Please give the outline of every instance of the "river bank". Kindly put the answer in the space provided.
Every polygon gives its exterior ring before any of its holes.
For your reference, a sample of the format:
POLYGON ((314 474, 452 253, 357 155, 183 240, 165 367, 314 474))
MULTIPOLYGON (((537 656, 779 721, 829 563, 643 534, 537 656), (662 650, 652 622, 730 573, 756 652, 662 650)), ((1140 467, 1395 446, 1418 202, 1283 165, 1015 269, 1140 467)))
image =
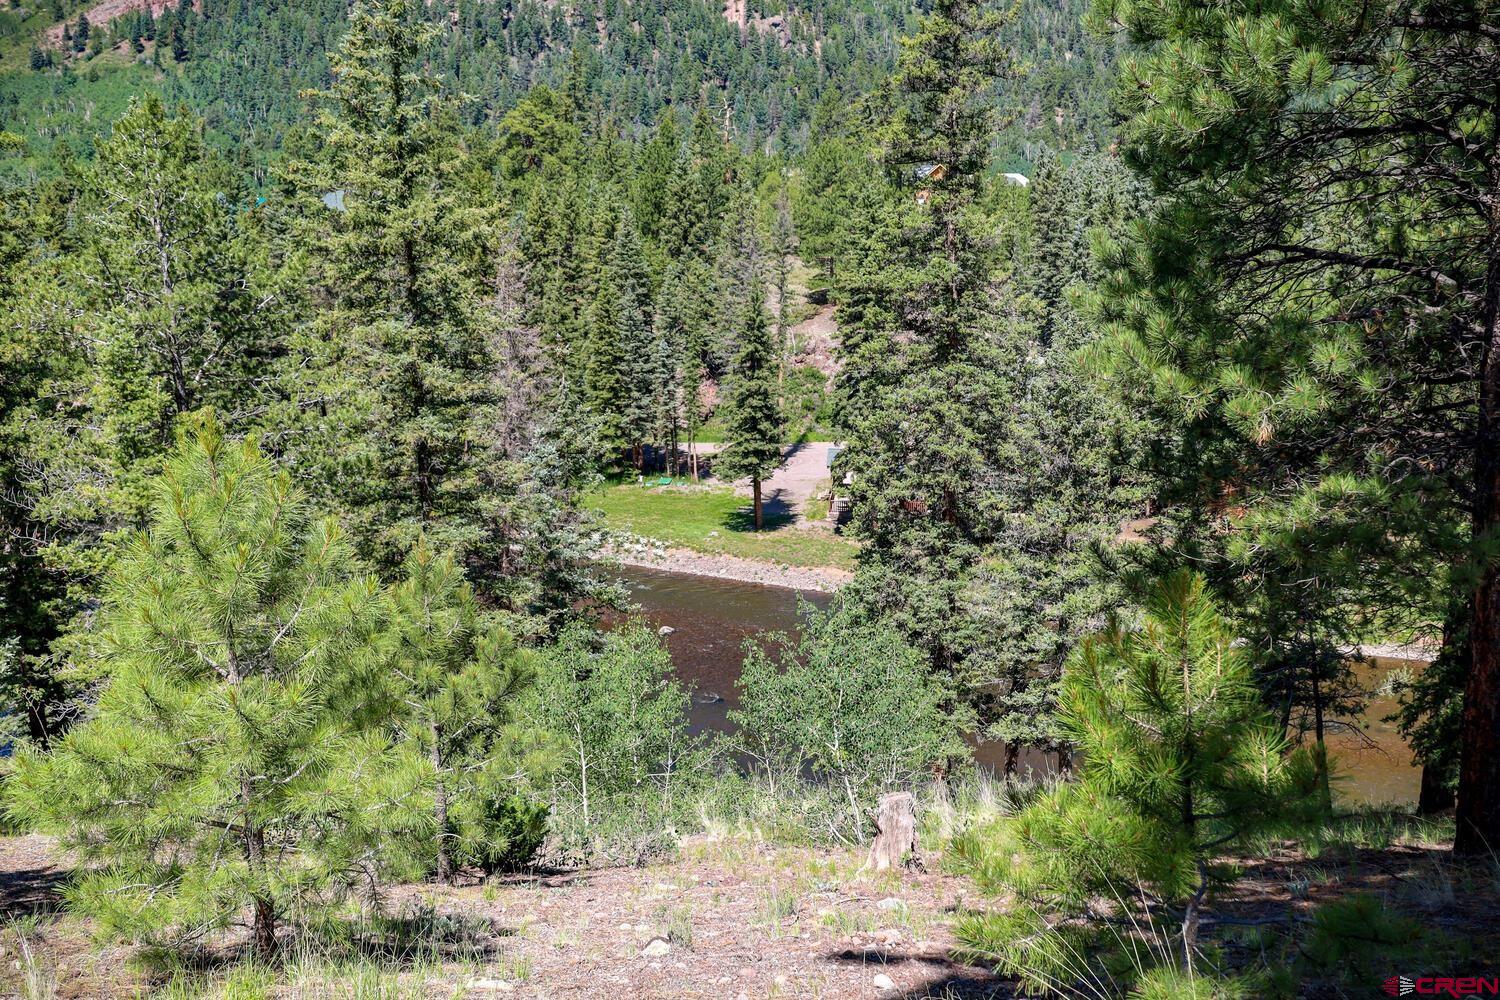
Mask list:
MULTIPOLYGON (((729 727, 727 714, 738 705, 738 681, 746 641, 778 632, 794 633, 798 629, 800 600, 825 607, 841 573, 832 569, 827 579, 805 568, 775 566, 638 542, 626 546, 620 572, 634 604, 653 627, 662 628, 678 676, 697 695, 689 712, 694 731, 726 731, 729 727)), ((1418 670, 1428 650, 1416 645, 1371 645, 1359 650, 1368 659, 1355 665, 1355 679, 1369 697, 1359 713, 1331 720, 1328 746, 1341 779, 1336 792, 1346 806, 1415 803, 1420 785, 1420 769, 1413 764, 1412 753, 1392 718, 1398 707, 1387 683, 1393 671, 1418 670)), ((998 769, 1005 755, 1002 743, 986 742, 975 746, 975 761, 984 769, 998 769)), ((1055 761, 1043 754, 1023 754, 1023 769, 1041 777, 1054 771, 1055 761)))
POLYGON ((744 558, 725 554, 713 554, 641 541, 632 543, 611 542, 600 549, 600 556, 622 565, 794 590, 832 593, 853 578, 853 572, 836 567, 794 566, 744 558))

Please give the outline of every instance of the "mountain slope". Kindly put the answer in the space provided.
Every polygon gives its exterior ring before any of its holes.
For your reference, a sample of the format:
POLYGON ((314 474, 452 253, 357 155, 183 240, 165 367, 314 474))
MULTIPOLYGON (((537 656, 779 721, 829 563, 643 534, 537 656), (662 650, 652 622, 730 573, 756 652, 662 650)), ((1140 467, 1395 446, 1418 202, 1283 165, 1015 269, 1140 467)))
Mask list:
MULTIPOLYGON (((467 109, 472 124, 493 123, 538 83, 565 88, 610 116, 631 123, 649 124, 668 106, 694 108, 705 103, 749 144, 796 150, 804 143, 815 109, 826 98, 844 101, 877 88, 895 63, 896 37, 908 29, 916 10, 893 0, 807 0, 788 7, 783 0, 431 0, 416 9, 437 31, 435 59, 454 88, 472 97, 467 109)), ((254 174, 274 155, 287 128, 304 109, 301 92, 327 83, 327 53, 343 32, 346 0, 198 0, 196 7, 149 0, 24 0, 25 6, 0 16, 0 126, 29 138, 29 158, 8 165, 12 174, 48 169, 60 140, 86 152, 89 137, 107 125, 133 93, 152 88, 202 114, 212 134, 254 174), (87 41, 77 35, 78 14, 92 11, 87 41)), ((1000 141, 1002 159, 1024 166, 1036 144, 1067 148, 1099 142, 1108 130, 1102 71, 1113 61, 1078 25, 1083 0, 1060 0, 1023 6, 1010 34, 1029 72, 1022 80, 1001 84, 1000 97, 1013 123, 1000 141)))

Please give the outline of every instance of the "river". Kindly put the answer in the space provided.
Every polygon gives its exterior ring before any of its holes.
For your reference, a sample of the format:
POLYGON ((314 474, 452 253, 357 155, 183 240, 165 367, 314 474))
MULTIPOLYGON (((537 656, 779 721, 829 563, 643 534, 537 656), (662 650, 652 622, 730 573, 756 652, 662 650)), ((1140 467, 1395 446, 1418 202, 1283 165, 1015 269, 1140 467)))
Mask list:
MULTIPOLYGON (((797 592, 783 588, 626 566, 620 573, 645 618, 655 626, 672 629, 665 637, 678 676, 694 693, 690 721, 695 731, 726 729, 728 711, 737 704, 735 682, 738 677, 744 640, 764 632, 795 631, 799 599, 820 607, 828 605, 828 594, 797 592)), ((1339 781, 1335 792, 1343 803, 1415 803, 1421 775, 1393 724, 1382 721, 1395 708, 1392 698, 1376 698, 1367 709, 1359 734, 1335 732, 1328 739, 1339 781)), ((1373 690, 1388 672, 1404 665, 1404 661, 1378 660, 1357 669, 1363 685, 1373 690)), ((1003 756, 1003 746, 982 743, 976 747, 976 760, 983 766, 996 767, 1003 756)), ((1046 770, 1052 763, 1040 755, 1027 755, 1022 761, 1035 769, 1046 770)))

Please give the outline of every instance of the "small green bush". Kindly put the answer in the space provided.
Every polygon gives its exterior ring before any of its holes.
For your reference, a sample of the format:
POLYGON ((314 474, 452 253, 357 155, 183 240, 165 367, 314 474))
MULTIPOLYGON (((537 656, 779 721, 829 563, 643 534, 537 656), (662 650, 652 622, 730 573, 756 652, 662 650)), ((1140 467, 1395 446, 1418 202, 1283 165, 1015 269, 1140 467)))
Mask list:
POLYGON ((528 799, 518 793, 496 796, 486 796, 476 804, 475 814, 460 826, 457 854, 463 863, 477 867, 489 875, 523 870, 533 863, 542 847, 548 831, 549 805, 528 799))
POLYGON ((696 794, 716 777, 715 761, 701 738, 688 732, 688 692, 674 676, 671 658, 657 633, 636 621, 599 634, 581 626, 567 629, 545 658, 525 714, 544 729, 557 753, 557 766, 551 777, 547 796, 552 802, 553 855, 570 864, 602 859, 639 864, 671 856, 679 827, 693 819, 690 809, 696 794))
POLYGON ((1352 982, 1367 980, 1385 970, 1403 956, 1411 956, 1421 936, 1421 926, 1414 920, 1388 909, 1378 897, 1370 894, 1358 894, 1319 906, 1300 949, 1310 969, 1321 974, 1337 974, 1352 982))

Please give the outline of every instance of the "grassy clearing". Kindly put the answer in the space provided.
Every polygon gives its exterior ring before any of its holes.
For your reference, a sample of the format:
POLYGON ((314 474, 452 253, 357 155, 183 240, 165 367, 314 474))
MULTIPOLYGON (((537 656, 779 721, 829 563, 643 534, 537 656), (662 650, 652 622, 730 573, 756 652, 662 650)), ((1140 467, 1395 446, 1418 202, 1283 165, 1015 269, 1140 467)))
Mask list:
POLYGON ((589 506, 603 515, 608 530, 646 537, 669 545, 714 555, 726 555, 790 566, 854 569, 857 546, 851 541, 820 530, 800 530, 793 526, 790 517, 767 518, 765 531, 754 532, 750 503, 726 487, 691 486, 645 487, 633 483, 607 487, 589 500, 589 506))

